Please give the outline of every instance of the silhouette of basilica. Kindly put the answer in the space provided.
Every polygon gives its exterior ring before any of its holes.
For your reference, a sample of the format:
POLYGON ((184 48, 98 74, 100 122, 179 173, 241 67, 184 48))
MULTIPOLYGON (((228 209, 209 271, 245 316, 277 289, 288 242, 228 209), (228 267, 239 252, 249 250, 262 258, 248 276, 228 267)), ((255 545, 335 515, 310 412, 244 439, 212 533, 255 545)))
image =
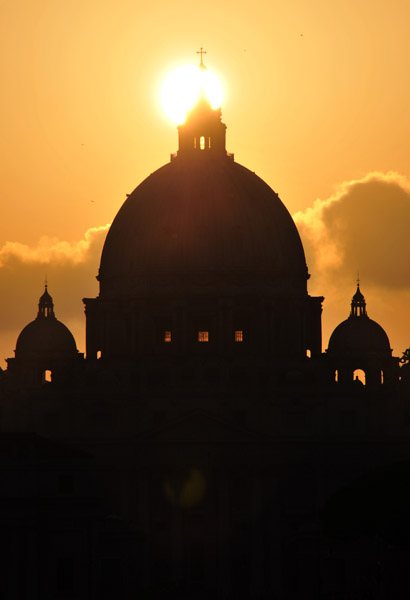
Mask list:
MULTIPOLYGON (((37 537, 23 538, 27 574, 54 564, 59 575, 32 589, 31 598, 150 598, 167 596, 183 598, 393 598, 410 589, 404 558, 409 538, 395 535, 404 526, 399 509, 376 503, 387 472, 392 491, 399 478, 404 503, 410 443, 408 364, 401 367, 381 326, 369 318, 359 284, 352 300, 350 316, 334 329, 326 352, 322 353, 321 318, 323 297, 311 297, 307 291, 308 274, 303 247, 294 222, 278 195, 254 173, 237 163, 225 147, 226 126, 221 122, 221 109, 213 110, 203 94, 178 130, 179 146, 169 163, 154 172, 129 195, 114 220, 105 240, 98 277, 99 296, 84 299, 86 318, 86 356, 79 353, 70 331, 55 317, 53 302, 46 288, 40 299, 37 318, 21 330, 15 352, 1 378, 1 428, 15 444, 35 447, 46 443, 50 456, 64 456, 54 488, 51 475, 47 477, 48 492, 55 502, 67 501, 65 526, 57 519, 38 523, 27 508, 34 492, 16 491, 26 519, 49 538, 45 549, 37 537), (87 502, 83 476, 95 482, 93 509, 87 502), (371 520, 363 503, 363 480, 374 494, 366 499, 373 511, 371 520), (89 522, 98 533, 98 545, 89 531, 76 538, 73 532, 86 531, 89 522), (380 525, 389 510, 396 514, 381 531, 380 525), (358 368, 364 372, 364 385, 354 378, 358 368)), ((30 451, 18 466, 8 453, 2 469, 32 480, 44 472, 43 456, 30 462, 30 451)))

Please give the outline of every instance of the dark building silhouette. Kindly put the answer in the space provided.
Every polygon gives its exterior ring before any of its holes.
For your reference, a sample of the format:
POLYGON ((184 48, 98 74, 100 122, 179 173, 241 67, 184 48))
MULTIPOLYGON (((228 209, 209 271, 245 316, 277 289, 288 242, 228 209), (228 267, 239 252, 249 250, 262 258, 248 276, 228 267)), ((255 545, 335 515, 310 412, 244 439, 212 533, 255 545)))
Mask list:
POLYGON ((68 328, 55 317, 53 301, 49 293, 46 284, 44 292, 39 301, 37 317, 22 330, 17 340, 14 358, 7 359, 9 375, 24 385, 37 385, 45 383, 47 372, 52 373, 55 381, 62 384, 72 373, 79 360, 84 356, 78 352, 74 338, 68 328))
POLYGON ((392 383, 399 379, 399 359, 392 357, 392 352, 387 334, 380 325, 368 317, 365 300, 358 283, 356 292, 352 299, 350 317, 339 324, 330 337, 327 355, 334 369, 337 373, 337 381, 346 384, 353 381, 353 372, 360 368, 366 375, 366 384, 373 386, 378 386, 382 383, 392 383))
MULTIPOLYGON (((22 330, 7 371, 0 376, 2 431, 33 432, 54 442, 62 442, 93 457, 101 497, 138 542, 127 547, 121 534, 112 544, 114 555, 134 565, 137 576, 133 582, 118 571, 111 571, 111 587, 118 580, 117 597, 124 598, 136 589, 140 597, 323 599, 386 598, 410 589, 404 569, 404 546, 373 526, 364 529, 351 526, 347 537, 334 525, 336 521, 354 523, 353 512, 363 510, 362 479, 370 473, 400 473, 404 484, 408 477, 405 465, 410 456, 409 386, 400 376, 408 371, 407 361, 400 369, 384 330, 367 316, 365 300, 358 286, 352 301, 351 315, 332 333, 326 353, 321 348, 321 314, 323 297, 311 297, 307 291, 308 272, 300 236, 285 206, 269 186, 225 151, 225 131, 220 109, 213 110, 203 95, 179 129, 179 149, 170 162, 150 175, 128 196, 109 230, 101 257, 98 297, 84 299, 86 314, 86 358, 79 355, 70 332, 56 320, 48 290, 41 298, 38 318, 22 330), (355 370, 365 371, 365 386, 354 381, 355 370), (51 384, 41 384, 46 370, 52 371, 51 384)), ((82 584, 101 578, 90 569, 82 584)), ((82 598, 79 586, 67 598, 82 598)))

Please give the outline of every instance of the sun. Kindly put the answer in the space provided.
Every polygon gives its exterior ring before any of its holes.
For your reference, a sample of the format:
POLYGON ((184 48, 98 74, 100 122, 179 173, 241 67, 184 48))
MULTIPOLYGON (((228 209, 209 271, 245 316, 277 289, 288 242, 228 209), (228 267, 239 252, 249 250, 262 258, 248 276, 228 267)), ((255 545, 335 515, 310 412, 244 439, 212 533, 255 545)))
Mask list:
POLYGON ((218 78, 211 72, 207 69, 191 65, 186 65, 177 68, 168 75, 163 83, 161 91, 161 101, 164 111, 171 120, 178 124, 184 123, 188 111, 193 107, 202 89, 203 90, 213 109, 220 108, 222 101, 222 87, 218 78))

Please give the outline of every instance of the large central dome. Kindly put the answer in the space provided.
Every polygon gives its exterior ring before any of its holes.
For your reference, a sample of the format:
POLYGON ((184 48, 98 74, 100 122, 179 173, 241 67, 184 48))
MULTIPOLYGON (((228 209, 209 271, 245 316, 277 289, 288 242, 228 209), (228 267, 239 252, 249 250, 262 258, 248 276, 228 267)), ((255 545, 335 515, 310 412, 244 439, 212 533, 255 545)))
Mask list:
POLYGON ((153 173, 130 194, 114 219, 104 245, 99 272, 100 292, 98 298, 85 298, 87 325, 87 357, 113 360, 116 365, 144 363, 171 352, 178 356, 191 357, 206 347, 211 357, 238 351, 260 358, 264 365, 269 356, 305 360, 308 352, 313 358, 321 353, 321 297, 314 298, 307 294, 308 273, 302 243, 292 218, 276 193, 253 172, 236 163, 225 147, 226 126, 221 122, 221 110, 212 108, 206 97, 200 95, 196 104, 178 130, 178 150, 169 163, 153 173))
POLYGON ((103 250, 99 277, 102 293, 118 292, 140 287, 164 277, 181 276, 195 283, 211 276, 230 279, 236 276, 251 283, 257 278, 262 278, 271 285, 279 281, 282 287, 286 282, 293 287, 306 287, 307 271, 302 244, 293 220, 275 192, 256 175, 227 156, 215 160, 207 156, 198 156, 189 160, 179 157, 155 172, 136 188, 123 205, 110 228, 103 250))
POLYGON ((221 290, 227 285, 238 282, 242 288, 256 284, 271 288, 279 286, 284 292, 306 291, 307 270, 303 248, 297 229, 290 215, 276 193, 254 173, 235 162, 225 149, 225 126, 221 121, 221 111, 212 109, 207 98, 200 97, 184 124, 179 126, 179 150, 169 163, 153 173, 132 192, 118 213, 109 231, 102 254, 99 276, 102 296, 135 295, 156 290, 159 286, 179 281, 185 290, 189 286, 191 291, 208 281, 221 290))

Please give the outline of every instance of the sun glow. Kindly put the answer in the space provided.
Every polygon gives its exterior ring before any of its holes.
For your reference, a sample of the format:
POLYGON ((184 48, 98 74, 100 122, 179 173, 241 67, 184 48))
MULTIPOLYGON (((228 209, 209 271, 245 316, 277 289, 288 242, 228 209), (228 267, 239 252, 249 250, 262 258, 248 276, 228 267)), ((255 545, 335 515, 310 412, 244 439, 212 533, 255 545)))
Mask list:
POLYGON ((176 123, 180 124, 184 122, 188 111, 193 107, 201 92, 203 90, 213 109, 220 108, 222 101, 222 87, 217 77, 207 69, 203 69, 190 65, 186 65, 176 69, 169 74, 162 85, 161 96, 161 102, 164 110, 168 117, 176 123))

